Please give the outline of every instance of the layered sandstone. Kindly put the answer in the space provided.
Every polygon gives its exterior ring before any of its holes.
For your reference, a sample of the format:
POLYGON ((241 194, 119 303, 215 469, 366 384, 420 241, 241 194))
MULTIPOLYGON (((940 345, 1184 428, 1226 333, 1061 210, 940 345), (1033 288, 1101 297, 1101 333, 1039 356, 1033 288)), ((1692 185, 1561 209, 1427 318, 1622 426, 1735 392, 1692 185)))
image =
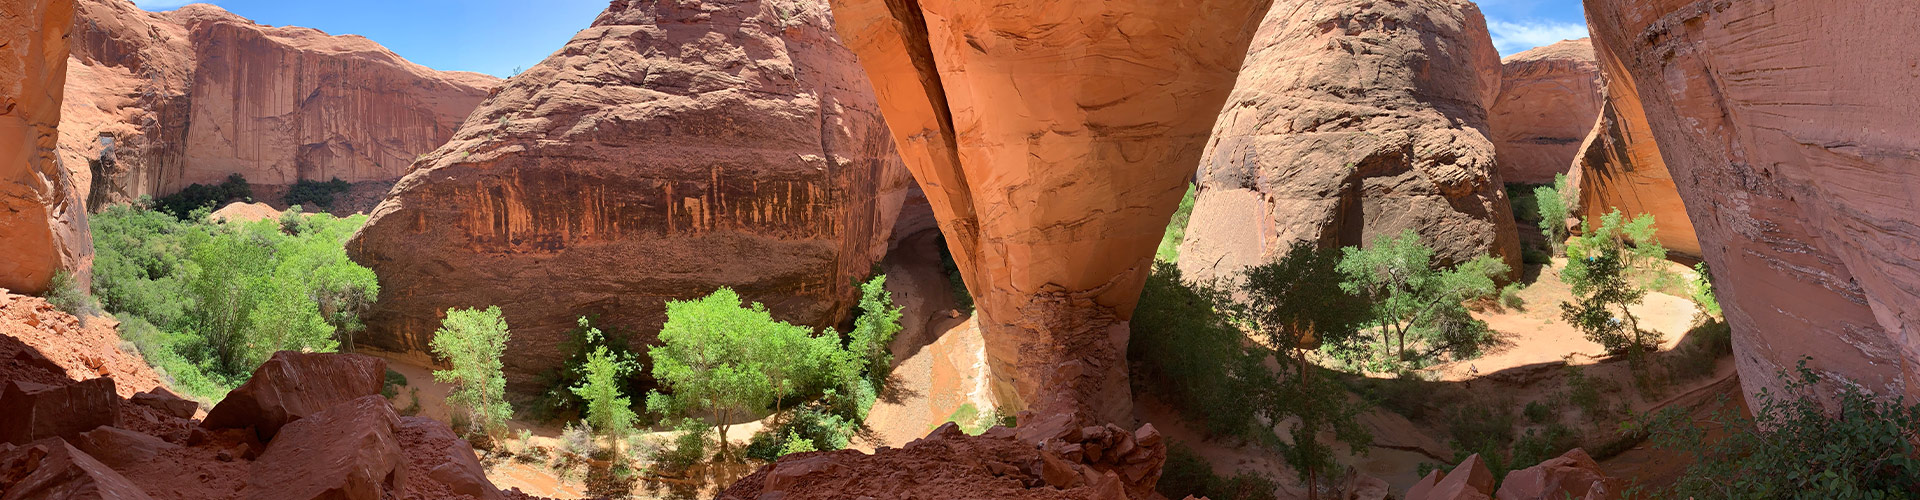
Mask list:
POLYGON ((1263 21, 1233 95, 1219 118, 1198 175, 1199 190, 1180 254, 1183 274, 1200 279, 1222 277, 1264 262, 1303 241, 1325 246, 1358 246, 1411 229, 1436 250, 1436 261, 1447 265, 1490 254, 1519 269, 1519 238, 1487 129, 1487 109, 1500 90, 1500 63, 1479 9, 1467 0, 1416 0, 1404 2, 1280 0, 1263 21))
POLYGON ((68 30, 74 19, 73 0, 0 0, 0 5, 0 73, 0 288, 35 294, 45 291, 56 272, 72 272, 81 284, 86 284, 92 261, 92 246, 84 205, 78 191, 56 152, 69 48, 68 30))
POLYGON ((832 0, 839 29, 869 75, 903 157, 923 189, 977 305, 997 399, 1010 408, 1032 407, 1053 414, 1081 410, 1098 419, 1127 422, 1131 417, 1125 358, 1127 327, 1155 249, 1201 153, 1210 126, 1229 91, 1267 0, 1059 2, 1009 6, 938 0, 907 3, 872 0, 832 0))
POLYGON ((415 158, 441 145, 500 80, 476 73, 436 71, 404 60, 378 44, 356 35, 332 36, 310 28, 262 26, 209 5, 194 4, 173 12, 150 13, 125 0, 79 0, 68 113, 75 117, 75 126, 62 132, 60 149, 76 173, 91 180, 87 187, 91 205, 169 194, 193 183, 216 183, 237 172, 256 185, 285 186, 302 179, 322 181, 337 178, 354 183, 384 183, 400 178, 415 158))
MULTIPOLYGON (((1912 264, 1920 249, 1920 216, 1914 209, 1914 185, 1920 185, 1920 80, 1914 77, 1920 45, 1887 42, 1911 29, 1920 4, 1904 0, 1808 1, 1766 0, 1595 0, 1585 5, 1600 60, 1617 83, 1631 88, 1700 239, 1703 256, 1711 266, 1723 308, 1734 332, 1734 352, 1747 393, 1784 386, 1776 372, 1809 355, 1808 366, 1830 383, 1844 379, 1881 394, 1920 396, 1920 270, 1912 264)), ((1615 95, 1616 108, 1631 107, 1615 95)))
POLYGON ((447 308, 499 305, 514 333, 505 362, 510 387, 531 391, 534 374, 557 366, 566 354, 559 346, 580 316, 597 317, 599 327, 634 332, 640 344, 664 322, 664 301, 701 297, 724 285, 769 308, 778 319, 819 328, 840 323, 858 296, 852 280, 866 276, 884 252, 909 180, 888 138, 877 107, 852 54, 836 40, 825 5, 819 3, 710 1, 616 2, 548 60, 518 75, 476 110, 450 142, 423 158, 374 211, 371 220, 347 246, 351 256, 377 273, 383 286, 363 342, 394 351, 424 352, 447 308))
MULTIPOLYGON (((1573 215, 1594 220, 1616 209, 1627 215, 1650 214, 1655 216, 1656 237, 1670 252, 1695 259, 1699 258, 1702 249, 1694 227, 1649 127, 1634 88, 1624 76, 1613 80, 1604 90, 1602 111, 1591 127, 1569 169, 1572 189, 1579 194, 1573 215)), ((1613 74, 1624 75, 1623 70, 1614 70, 1613 74)))
POLYGON ((1500 175, 1506 183, 1552 184, 1555 174, 1565 173, 1601 110, 1602 77, 1590 41, 1583 39, 1558 42, 1505 57, 1501 61, 1502 75, 1497 99, 1488 108, 1488 127, 1497 155, 1500 175))

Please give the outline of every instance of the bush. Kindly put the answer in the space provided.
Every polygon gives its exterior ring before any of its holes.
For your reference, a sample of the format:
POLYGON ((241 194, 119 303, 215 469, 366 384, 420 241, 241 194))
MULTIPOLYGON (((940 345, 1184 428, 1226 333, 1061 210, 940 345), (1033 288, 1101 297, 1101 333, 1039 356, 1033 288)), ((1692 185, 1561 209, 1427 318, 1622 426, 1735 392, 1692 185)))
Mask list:
POLYGON ((594 440, 595 432, 585 420, 577 422, 568 422, 563 428, 561 435, 561 443, 567 453, 580 457, 590 457, 597 453, 598 448, 594 440))
POLYGON ((385 372, 382 390, 382 395, 387 398, 391 399, 397 397, 399 387, 407 386, 409 382, 407 378, 402 374, 389 368, 385 372))
POLYGON ((1254 427, 1254 409, 1240 397, 1255 389, 1249 380, 1253 368, 1265 369, 1243 344, 1244 335, 1222 311, 1230 305, 1226 294, 1210 286, 1187 282, 1172 263, 1156 263, 1146 282, 1129 328, 1131 332, 1127 354, 1136 374, 1130 379, 1200 424, 1208 434, 1216 436, 1249 435, 1254 427))
POLYGON ((1533 198, 1542 232, 1555 251, 1561 249, 1568 235, 1568 228, 1565 221, 1572 215, 1571 208, 1577 201, 1578 194, 1571 189, 1569 179, 1563 174, 1556 174, 1553 187, 1542 186, 1535 189, 1533 198))
MULTIPOLYGON (((1556 423, 1546 426, 1543 432, 1535 429, 1528 429, 1525 434, 1515 441, 1512 448, 1511 459, 1506 462, 1514 467, 1528 467, 1561 455, 1579 446, 1579 437, 1572 429, 1556 423)), ((1506 471, 1500 471, 1498 475, 1503 479, 1506 471)))
POLYGON ((1569 365, 1566 382, 1568 389, 1567 397, 1569 402, 1578 407, 1589 420, 1596 423, 1603 422, 1611 416, 1611 409, 1606 404, 1602 393, 1618 391, 1618 384, 1609 379, 1594 379, 1587 377, 1583 368, 1569 365))
POLYGON ((612 447, 617 453, 619 444, 630 434, 635 418, 630 398, 623 393, 621 387, 625 375, 635 369, 632 363, 617 359, 603 346, 590 355, 585 370, 587 374, 581 385, 572 390, 586 401, 588 422, 612 443, 612 447))
POLYGON ((1591 219, 1583 221, 1583 234, 1572 242, 1567 249, 1569 261, 1561 276, 1571 287, 1577 302, 1561 304, 1563 320, 1581 330, 1588 339, 1600 344, 1614 354, 1625 354, 1637 369, 1645 352, 1656 351, 1662 340, 1659 332, 1641 328, 1629 307, 1643 300, 1647 292, 1642 282, 1649 281, 1656 284, 1667 279, 1658 267, 1667 252, 1655 237, 1654 218, 1645 213, 1629 221, 1623 221, 1620 210, 1616 210, 1601 217, 1601 224, 1596 227, 1591 219))
POLYGON ((182 220, 202 219, 205 217, 194 217, 193 212, 203 209, 214 209, 223 204, 251 199, 251 190, 249 184, 241 174, 233 173, 223 182, 217 185, 192 184, 178 192, 156 199, 153 208, 182 220))
POLYGON ((101 312, 98 302, 79 285, 71 272, 64 270, 54 272, 43 298, 57 309, 76 317, 84 324, 90 316, 101 312))
POLYGON ((712 446, 711 438, 713 434, 708 433, 705 425, 697 420, 685 419, 678 423, 671 439, 666 445, 662 446, 650 457, 650 461, 664 472, 681 473, 706 460, 708 451, 712 446))
POLYGON ((1519 293, 1524 290, 1524 285, 1517 283, 1511 283, 1501 288, 1500 295, 1500 306, 1507 309, 1521 309, 1525 304, 1524 299, 1519 296, 1519 293))
POLYGON ((289 205, 296 205, 315 206, 323 208, 331 208, 336 194, 342 194, 350 191, 351 185, 336 177, 326 182, 322 182, 305 179, 301 179, 291 186, 284 197, 284 202, 289 205))
POLYGON ((1843 381, 1837 393, 1825 393, 1816 386, 1820 377, 1805 365, 1808 358, 1798 362, 1794 374, 1783 370, 1778 375, 1788 383, 1781 394, 1762 389, 1753 419, 1729 409, 1709 419, 1729 434, 1723 439, 1708 443, 1710 431, 1677 407, 1663 411, 1639 425, 1649 431, 1655 446, 1685 452, 1695 459, 1669 493, 1676 498, 1907 498, 1920 489, 1920 449, 1916 449, 1915 436, 1920 435, 1920 404, 1907 405, 1901 396, 1877 397, 1843 381), (1822 405, 1823 394, 1835 404, 1822 405))
MULTIPOLYGON (((537 383, 544 388, 534 402, 534 414, 543 419, 566 418, 571 419, 584 413, 586 409, 585 400, 573 390, 586 379, 586 369, 590 357, 593 353, 604 350, 616 363, 638 367, 638 355, 629 347, 628 336, 624 331, 613 329, 602 329, 596 326, 597 318, 589 315, 577 318, 577 325, 560 344, 559 351, 568 355, 561 365, 538 375, 537 383)), ((618 386, 625 394, 641 394, 645 387, 630 373, 618 378, 618 386)))
POLYGON ((502 360, 510 332, 499 308, 495 305, 485 310, 471 309, 449 309, 440 329, 433 334, 430 344, 435 356, 446 360, 452 369, 435 371, 434 376, 437 381, 450 384, 452 389, 446 401, 467 421, 469 436, 498 436, 504 429, 512 411, 505 398, 505 383, 502 371, 502 360))
POLYGON ((1552 407, 1537 401, 1527 403, 1523 411, 1523 415, 1532 423, 1539 424, 1547 423, 1550 421, 1557 420, 1558 415, 1552 407))
POLYGON ((1720 317, 1722 313, 1721 307, 1718 303, 1708 266, 1704 261, 1695 265, 1695 274, 1689 279, 1686 287, 1690 299, 1698 305, 1702 311, 1711 316, 1720 317))
POLYGON ((1184 498, 1189 495, 1217 500, 1273 500, 1279 485, 1267 477, 1251 472, 1243 472, 1227 478, 1217 476, 1208 462, 1182 443, 1174 442, 1169 447, 1168 455, 1160 479, 1156 485, 1156 491, 1169 498, 1184 498))
POLYGON ((1178 262, 1179 248, 1184 239, 1184 234, 1190 220, 1192 211, 1196 201, 1197 186, 1188 183, 1186 191, 1171 219, 1156 253, 1156 262, 1178 262))

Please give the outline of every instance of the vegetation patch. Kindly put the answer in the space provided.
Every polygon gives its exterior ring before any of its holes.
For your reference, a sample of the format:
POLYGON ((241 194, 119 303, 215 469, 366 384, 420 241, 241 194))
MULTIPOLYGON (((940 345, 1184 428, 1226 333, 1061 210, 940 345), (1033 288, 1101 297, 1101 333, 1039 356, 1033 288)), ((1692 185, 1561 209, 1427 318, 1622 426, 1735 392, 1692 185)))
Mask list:
POLYGON ((291 205, 316 206, 325 209, 332 208, 336 195, 347 193, 351 188, 351 184, 336 177, 324 182, 305 179, 301 179, 289 187, 283 199, 286 204, 291 205))

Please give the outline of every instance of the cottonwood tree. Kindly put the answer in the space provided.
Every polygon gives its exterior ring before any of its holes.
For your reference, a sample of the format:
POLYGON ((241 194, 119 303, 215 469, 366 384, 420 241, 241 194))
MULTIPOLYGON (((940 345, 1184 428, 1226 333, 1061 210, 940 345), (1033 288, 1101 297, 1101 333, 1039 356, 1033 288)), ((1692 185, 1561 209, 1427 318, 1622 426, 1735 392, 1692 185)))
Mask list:
POLYGON ((1581 330, 1588 339, 1600 344, 1613 353, 1627 355, 1636 366, 1645 352, 1657 348, 1662 339, 1659 332, 1641 328, 1630 307, 1643 301, 1647 293, 1647 286, 1661 286, 1673 278, 1658 267, 1667 252, 1656 237, 1654 216, 1642 214, 1629 221, 1617 209, 1602 216, 1598 227, 1590 217, 1583 221, 1582 234, 1568 245, 1569 261, 1561 276, 1572 288, 1576 302, 1562 302, 1563 319, 1581 330))
POLYGON ((512 409, 505 398, 505 385, 501 361, 510 332, 499 308, 493 305, 486 309, 449 309, 443 322, 430 341, 430 347, 436 356, 447 361, 451 368, 433 372, 435 380, 453 386, 447 402, 459 412, 455 418, 465 420, 469 435, 492 437, 505 430, 512 409))
POLYGON ((1369 320, 1385 358, 1376 360, 1366 353, 1347 350, 1341 354, 1358 355, 1367 370, 1379 371, 1418 367, 1434 360, 1443 353, 1461 359, 1477 356, 1481 349, 1496 341, 1483 321, 1472 318, 1464 303, 1499 293, 1495 280, 1510 271, 1506 264, 1495 258, 1483 255, 1450 268, 1435 269, 1432 264, 1434 250, 1422 243, 1415 232, 1407 230, 1397 236, 1377 241, 1369 248, 1346 247, 1337 268, 1344 279, 1339 288, 1372 304, 1369 320))
POLYGON ((1571 208, 1576 200, 1578 193, 1574 192, 1565 174, 1556 174, 1553 186, 1541 186, 1534 189, 1535 201, 1540 220, 1541 231, 1556 252, 1563 251, 1568 234, 1567 220, 1571 215, 1571 208))
POLYGON ((618 455, 619 444, 629 436, 636 416, 631 407, 631 399, 622 393, 623 379, 633 368, 631 364, 618 358, 604 346, 598 346, 589 356, 583 370, 585 375, 580 385, 572 388, 573 392, 585 401, 587 420, 591 427, 610 442, 611 449, 618 455))

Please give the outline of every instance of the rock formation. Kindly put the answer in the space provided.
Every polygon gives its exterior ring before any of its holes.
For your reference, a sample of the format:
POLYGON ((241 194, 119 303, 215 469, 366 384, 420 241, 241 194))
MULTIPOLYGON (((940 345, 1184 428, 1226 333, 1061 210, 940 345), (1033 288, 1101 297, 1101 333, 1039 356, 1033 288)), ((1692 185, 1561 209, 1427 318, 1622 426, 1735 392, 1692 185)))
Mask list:
MULTIPOLYGON (((1580 197, 1572 215, 1596 219, 1617 209, 1626 215, 1650 214, 1655 216, 1656 237, 1671 252, 1696 258, 1701 255, 1701 248, 1691 220, 1649 128, 1633 86, 1623 77, 1611 79, 1603 92, 1602 110, 1582 143, 1569 171, 1572 188, 1580 197)), ((1624 75, 1623 70, 1615 69, 1610 74, 1624 75)))
POLYGON ((6 419, 0 422, 0 441, 22 445, 48 437, 74 438, 80 433, 105 425, 115 425, 119 416, 116 410, 119 400, 113 379, 108 378, 97 378, 63 385, 46 385, 14 380, 0 388, 0 415, 7 415, 6 419))
MULTIPOLYGON (((1920 212, 1914 212, 1913 186, 1920 183, 1920 144, 1913 117, 1920 114, 1920 81, 1913 77, 1920 45, 1887 42, 1889 34, 1910 32, 1920 4, 1903 0, 1815 1, 1759 0, 1595 0, 1585 4, 1598 55, 1615 86, 1630 85, 1694 225, 1734 336, 1734 352, 1743 386, 1750 396, 1764 387, 1778 391, 1785 385, 1776 373, 1811 355, 1808 366, 1837 388, 1842 378, 1877 393, 1920 396, 1920 281, 1913 259, 1920 246, 1920 212)), ((1616 109, 1632 107, 1615 94, 1616 109)))
POLYGON ((90 205, 169 194, 193 183, 216 183, 237 172, 256 185, 285 186, 302 179, 384 184, 399 178, 416 158, 445 142, 464 118, 500 82, 477 73, 435 71, 404 60, 378 44, 356 35, 332 36, 309 28, 263 26, 202 3, 163 13, 146 12, 126 0, 79 0, 67 110, 76 123, 61 134, 62 155, 87 179, 90 205))
POLYGON ((0 288, 35 294, 45 292, 56 272, 71 272, 83 287, 88 281, 92 258, 92 244, 81 196, 56 152, 69 49, 68 30, 74 15, 73 0, 0 0, 0 17, 7 20, 0 28, 0 288))
POLYGON ((59 438, 51 438, 10 450, 0 450, 0 475, 0 489, 6 499, 86 499, 151 500, 150 496, 119 473, 59 438), (24 475, 17 477, 8 474, 16 471, 24 475))
POLYGON ((852 280, 864 277, 883 254, 908 181, 852 53, 835 40, 824 4, 768 1, 614 2, 594 23, 544 62, 516 76, 476 110, 451 141, 418 162, 347 245, 351 257, 378 273, 382 287, 363 342, 392 351, 424 353, 447 308, 501 306, 514 333, 504 364, 512 390, 531 391, 534 374, 557 366, 567 354, 558 347, 581 315, 598 317, 600 327, 630 331, 639 345, 664 322, 664 301, 701 297, 724 285, 769 308, 777 319, 817 327, 839 324, 858 297, 852 280))
POLYGON ((281 428, 302 418, 365 396, 379 394, 385 381, 386 362, 379 358, 356 354, 306 353, 280 351, 256 368, 244 384, 233 390, 209 412, 202 426, 209 429, 252 429, 262 441, 271 441, 281 428))
POLYGON ((1502 74, 1498 97, 1488 108, 1488 128, 1496 150, 1500 176, 1507 183, 1552 184, 1555 174, 1565 173, 1600 112, 1602 79, 1589 39, 1563 41, 1508 56, 1501 60, 1502 74))
POLYGON ((1031 407, 1051 414, 1077 411, 1105 421, 1130 421, 1130 404, 1125 363, 1126 325, 1151 266, 1152 256, 1204 145, 1208 128, 1229 91, 1267 0, 1064 2, 1013 7, 941 0, 905 3, 876 0, 832 0, 842 38, 860 55, 906 163, 924 190, 977 305, 998 401, 1011 408, 1031 407))
POLYGON ((1185 275, 1199 279, 1223 277, 1281 254, 1300 241, 1326 246, 1358 246, 1411 229, 1436 250, 1437 263, 1452 264, 1490 253, 1516 269, 1520 267, 1519 237, 1496 163, 1495 147, 1487 135, 1487 107, 1499 92, 1500 63, 1478 8, 1467 0, 1415 0, 1403 2, 1280 0, 1264 20, 1232 98, 1220 116, 1199 172, 1196 201, 1180 252, 1180 266, 1185 275))

